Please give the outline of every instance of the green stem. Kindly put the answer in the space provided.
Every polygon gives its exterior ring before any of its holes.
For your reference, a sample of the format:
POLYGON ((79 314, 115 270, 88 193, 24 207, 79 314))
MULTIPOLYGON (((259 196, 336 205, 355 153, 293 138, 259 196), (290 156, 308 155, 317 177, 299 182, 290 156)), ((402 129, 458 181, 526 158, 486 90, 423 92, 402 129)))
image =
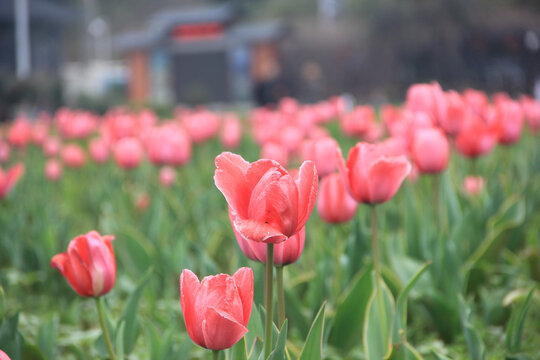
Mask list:
POLYGON ((276 275, 277 297, 278 322, 279 329, 282 326, 286 318, 285 305, 284 289, 283 282, 283 266, 276 266, 276 275))
POLYGON ((341 263, 340 258, 344 250, 342 245, 343 243, 342 238, 338 239, 336 232, 337 232, 337 225, 331 225, 330 228, 330 244, 335 245, 334 262, 335 260, 334 269, 334 274, 335 280, 334 278, 333 288, 334 298, 336 302, 340 294, 341 286, 340 287, 341 281, 341 263))
POLYGON ((375 287, 378 305, 379 309, 379 313, 381 324, 386 324, 386 314, 384 304, 384 300, 382 292, 381 283, 383 281, 381 273, 381 260, 379 244, 378 237, 377 220, 376 205, 371 205, 371 219, 372 245, 373 259, 375 274, 375 287))
POLYGON ((219 354, 220 356, 219 350, 212 350, 212 359, 215 360, 219 360, 219 354))
POLYGON ((266 359, 269 355, 272 349, 272 333, 273 315, 272 311, 273 303, 273 249, 274 245, 271 243, 267 243, 267 253, 265 271, 265 306, 266 314, 265 329, 265 333, 264 358, 266 359))
POLYGON ((97 297, 96 299, 95 297, 98 313, 99 319, 102 330, 103 335, 111 360, 116 360, 117 358, 115 354, 109 333, 108 328, 106 324, 105 316, 103 308, 103 302, 102 297, 97 297))

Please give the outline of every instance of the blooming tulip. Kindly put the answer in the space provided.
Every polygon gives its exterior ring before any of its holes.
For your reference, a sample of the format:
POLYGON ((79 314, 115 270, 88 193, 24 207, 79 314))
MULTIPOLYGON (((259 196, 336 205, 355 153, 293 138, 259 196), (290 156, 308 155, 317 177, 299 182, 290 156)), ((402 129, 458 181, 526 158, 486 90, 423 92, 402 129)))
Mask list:
POLYGON ((496 104, 497 116, 497 124, 499 132, 499 142, 504 145, 512 144, 520 140, 524 122, 524 118, 521 106, 517 101, 509 100, 501 100, 496 104))
POLYGON ((114 148, 114 157, 115 161, 119 167, 126 169, 130 169, 134 168, 138 166, 142 160, 143 156, 143 148, 140 141, 137 138, 131 137, 120 139, 115 145, 114 148))
POLYGON ((0 166, 0 199, 4 198, 18 181, 21 176, 23 175, 25 168, 23 164, 17 164, 12 167, 5 173, 0 166))
POLYGON ((61 156, 63 161, 68 167, 77 168, 82 167, 86 161, 84 151, 79 145, 73 144, 68 144, 63 148, 61 152, 61 156))
POLYGON ((286 167, 288 163, 288 152, 286 148, 280 144, 272 142, 267 142, 269 143, 264 144, 261 151, 261 158, 274 160, 283 166, 286 167))
POLYGON ((61 145, 60 141, 58 138, 54 137, 48 137, 50 138, 44 140, 43 145, 42 144, 44 154, 48 157, 56 156, 60 151, 61 145))
POLYGON ((330 137, 325 137, 317 139, 305 141, 302 145, 301 150, 302 158, 305 160, 310 160, 315 163, 319 176, 323 177, 333 172, 337 168, 335 153, 336 149, 338 146, 337 141, 330 137))
POLYGON ((32 132, 32 128, 30 124, 26 119, 21 117, 16 120, 10 128, 7 134, 7 138, 10 144, 15 147, 20 148, 25 147, 27 143, 31 140, 32 132))
POLYGON ((150 132, 148 137, 145 142, 148 153, 149 160, 153 163, 159 165, 165 165, 180 166, 188 162, 191 156, 191 141, 186 131, 179 126, 171 123, 162 126, 153 128, 150 132))
POLYGON ((108 235, 102 236, 97 231, 91 231, 84 235, 80 235, 70 241, 68 248, 66 253, 61 253, 54 256, 51 261, 51 266, 59 270, 69 283, 74 290, 80 295, 86 297, 97 297, 105 294, 109 292, 115 284, 116 276, 116 265, 114 252, 111 242, 115 236, 108 235))
POLYGON ((62 166, 60 162, 55 159, 51 159, 46 162, 44 171, 45 173, 45 177, 49 180, 54 182, 60 179, 62 175, 62 166))
POLYGON ((188 269, 184 269, 180 277, 180 285, 181 305, 188 334, 195 343, 205 348, 213 350, 223 350, 231 347, 243 337, 248 331, 247 327, 251 313, 253 302, 253 271, 249 268, 240 268, 233 276, 222 274, 206 277, 200 282, 196 275, 188 269))
MULTIPOLYGON (((288 265, 297 261, 303 252, 305 241, 305 226, 298 233, 290 237, 286 240, 280 243, 274 245, 273 262, 274 266, 283 266, 288 265)), ((236 217, 229 207, 229 215, 235 236, 241 250, 249 259, 266 264, 267 254, 267 248, 266 244, 246 239, 242 237, 235 227, 235 221, 236 217)))
POLYGON ((362 203, 374 204, 383 203, 391 199, 399 188, 402 182, 409 173, 411 169, 411 165, 407 159, 403 156, 385 156, 383 149, 380 145, 360 142, 350 150, 346 164, 339 148, 338 151, 338 165, 341 174, 349 191, 355 200, 362 203))
POLYGON ((340 174, 334 173, 325 177, 321 180, 320 189, 317 206, 318 213, 323 220, 329 223, 341 223, 349 221, 354 217, 357 207, 357 202, 352 198, 348 192, 340 174))
POLYGON ((414 112, 425 112, 435 121, 439 123, 446 120, 447 112, 447 105, 444 93, 438 83, 435 82, 431 84, 414 84, 408 89, 406 97, 406 108, 414 112))
POLYGON ((259 160, 251 164, 247 162, 240 156, 232 153, 224 152, 216 157, 215 184, 225 197, 229 205, 237 215, 234 225, 238 232, 246 239, 271 243, 279 243, 296 234, 303 228, 312 211, 316 199, 318 179, 315 165, 309 161, 304 162, 300 168, 296 181, 278 162, 266 159, 259 160))
POLYGON ((412 154, 416 165, 420 173, 438 173, 445 170, 449 161, 449 144, 447 139, 443 132, 436 128, 424 128, 416 131, 414 137, 412 149, 412 154))
POLYGON ((496 145, 498 140, 498 132, 496 128, 483 122, 477 115, 471 114, 463 126, 456 139, 456 147, 459 152, 464 155, 471 158, 475 158, 488 153, 491 152, 496 145))

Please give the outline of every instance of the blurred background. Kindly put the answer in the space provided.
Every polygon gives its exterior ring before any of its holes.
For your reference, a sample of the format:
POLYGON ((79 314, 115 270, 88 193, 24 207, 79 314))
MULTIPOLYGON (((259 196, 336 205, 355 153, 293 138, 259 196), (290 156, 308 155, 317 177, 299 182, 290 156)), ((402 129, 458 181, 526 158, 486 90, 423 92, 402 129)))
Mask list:
POLYGON ((228 104, 248 106, 269 104, 284 96, 293 96, 304 102, 314 102, 336 94, 348 93, 360 102, 377 104, 402 101, 407 87, 413 83, 437 81, 446 89, 477 88, 491 93, 505 91, 514 96, 525 93, 540 97, 540 0, 235 0, 231 1, 165 0, 1 0, 0 5, 0 120, 10 119, 21 112, 36 113, 42 110, 52 111, 64 105, 102 112, 112 106, 123 104, 151 107, 165 114, 177 104, 228 104))

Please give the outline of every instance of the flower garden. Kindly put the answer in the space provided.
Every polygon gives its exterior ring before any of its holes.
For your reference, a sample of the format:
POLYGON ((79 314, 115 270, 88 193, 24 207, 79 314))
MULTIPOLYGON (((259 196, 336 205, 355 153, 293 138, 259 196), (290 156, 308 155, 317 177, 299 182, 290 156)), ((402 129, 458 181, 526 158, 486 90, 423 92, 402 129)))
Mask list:
POLYGON ((340 96, 313 104, 303 104, 286 97, 276 107, 227 112, 179 107, 163 119, 148 109, 115 108, 102 115, 66 108, 34 118, 20 117, 0 127, 0 360, 67 359, 438 359, 540 359, 540 299, 535 287, 540 278, 540 105, 527 95, 516 100, 501 92, 490 96, 478 90, 452 91, 433 83, 411 85, 401 105, 355 106, 340 96))

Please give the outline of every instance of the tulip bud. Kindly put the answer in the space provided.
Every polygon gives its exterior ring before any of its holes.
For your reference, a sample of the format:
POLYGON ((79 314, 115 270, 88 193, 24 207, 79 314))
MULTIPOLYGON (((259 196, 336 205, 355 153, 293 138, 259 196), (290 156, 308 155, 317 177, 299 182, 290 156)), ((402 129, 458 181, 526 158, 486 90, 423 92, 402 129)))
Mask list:
POLYGON ((414 136, 412 154, 416 165, 420 173, 438 173, 445 170, 449 161, 449 143, 442 131, 436 128, 424 128, 416 131, 414 136))
POLYGON ((321 181, 317 207, 318 213, 323 220, 329 223, 342 223, 351 220, 355 215, 357 207, 357 203, 349 194, 340 174, 335 173, 324 177, 321 181))

